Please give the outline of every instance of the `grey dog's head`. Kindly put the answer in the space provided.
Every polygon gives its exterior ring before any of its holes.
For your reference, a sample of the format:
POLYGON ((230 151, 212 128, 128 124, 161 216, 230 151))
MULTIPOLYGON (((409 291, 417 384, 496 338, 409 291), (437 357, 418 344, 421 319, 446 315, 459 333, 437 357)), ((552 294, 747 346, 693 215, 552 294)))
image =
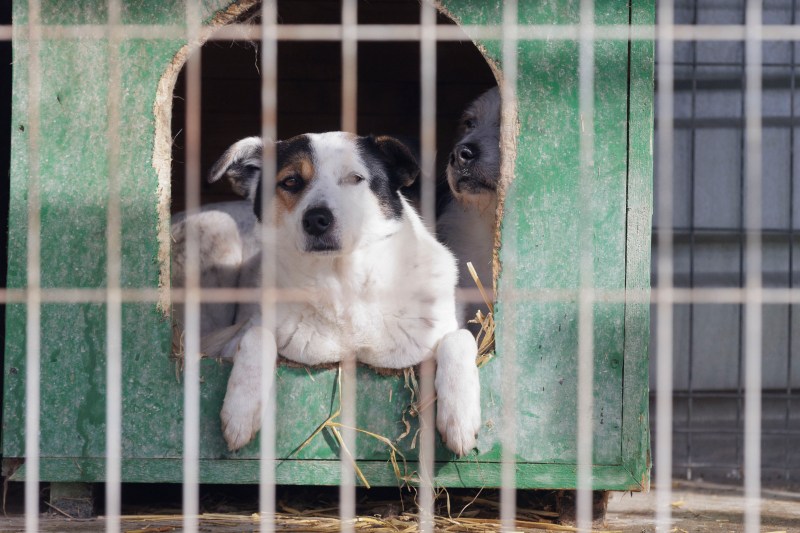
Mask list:
POLYGON ((495 87, 485 92, 470 104, 463 114, 459 124, 456 143, 449 157, 447 169, 448 184, 456 197, 464 199, 466 195, 495 194, 500 174, 500 151, 499 144, 501 103, 499 89, 495 87))

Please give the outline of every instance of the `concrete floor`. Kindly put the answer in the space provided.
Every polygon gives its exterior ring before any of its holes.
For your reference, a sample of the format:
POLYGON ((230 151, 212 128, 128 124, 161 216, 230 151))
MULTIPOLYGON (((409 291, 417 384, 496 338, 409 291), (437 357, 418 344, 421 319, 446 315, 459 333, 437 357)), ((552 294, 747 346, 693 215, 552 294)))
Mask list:
MULTIPOLYGON (((676 533, 733 532, 744 532, 743 517, 745 502, 742 489, 735 487, 681 482, 674 484, 670 500, 673 520, 672 531, 676 533)), ((657 491, 653 490, 648 494, 612 493, 608 504, 607 525, 609 529, 640 533, 655 531, 655 514, 657 491)), ((764 491, 761 512, 761 532, 800 532, 800 492, 764 491)))
MULTIPOLYGON (((670 500, 673 516, 672 533, 742 532, 744 501, 742 490, 732 487, 691 483, 675 483, 670 500)), ((654 512, 657 494, 655 490, 647 494, 613 493, 609 500, 606 527, 600 530, 639 533, 656 531, 654 512)), ((790 492, 766 491, 762 503, 761 533, 800 532, 800 493, 790 492)), ((122 530, 131 533, 182 532, 179 507, 171 511, 162 511, 158 514, 152 514, 144 507, 123 519, 122 530)), ((200 522, 200 531, 218 533, 240 531, 254 531, 258 528, 250 512, 243 508, 235 509, 235 503, 228 502, 200 522)), ((414 518, 404 515, 400 509, 388 509, 384 506, 368 510, 359 526, 359 530, 389 531, 405 529, 414 524, 414 518), (392 516, 389 528, 386 523, 371 519, 377 514, 392 516)), ((338 521, 332 517, 336 508, 307 514, 300 518, 279 522, 279 531, 335 531, 339 529, 338 521)), ((102 517, 84 520, 71 520, 57 514, 48 513, 41 516, 40 531, 96 532, 104 530, 106 524, 102 517)), ((445 522, 438 523, 437 530, 443 530, 449 524, 453 528, 448 531, 499 531, 499 524, 492 515, 492 502, 487 500, 479 516, 459 526, 445 522)), ((0 532, 24 531, 24 517, 18 503, 5 518, 0 518, 0 532)), ((520 531, 552 531, 554 528, 538 529, 527 524, 520 531)), ((529 521, 536 509, 521 510, 529 521)), ((454 499, 453 514, 457 513, 457 503, 454 499)), ((131 507, 123 512, 132 512, 131 507)))

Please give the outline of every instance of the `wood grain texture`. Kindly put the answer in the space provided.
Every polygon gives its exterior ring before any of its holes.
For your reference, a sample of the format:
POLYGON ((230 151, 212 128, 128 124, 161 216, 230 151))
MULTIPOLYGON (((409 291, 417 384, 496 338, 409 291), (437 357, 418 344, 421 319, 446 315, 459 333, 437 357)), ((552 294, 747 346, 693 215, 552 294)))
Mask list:
MULTIPOLYGON (((652 143, 654 116, 654 43, 645 41, 637 41, 630 44, 629 119, 629 145, 627 219, 626 285, 628 289, 649 292, 650 284, 651 236, 653 205, 653 147, 652 143)), ((644 490, 648 490, 650 482, 649 396, 649 364, 648 351, 650 330, 649 303, 627 302, 626 307, 623 400, 623 463, 644 490)), ((641 0, 633 3, 631 20, 633 24, 655 24, 655 0, 641 0)))

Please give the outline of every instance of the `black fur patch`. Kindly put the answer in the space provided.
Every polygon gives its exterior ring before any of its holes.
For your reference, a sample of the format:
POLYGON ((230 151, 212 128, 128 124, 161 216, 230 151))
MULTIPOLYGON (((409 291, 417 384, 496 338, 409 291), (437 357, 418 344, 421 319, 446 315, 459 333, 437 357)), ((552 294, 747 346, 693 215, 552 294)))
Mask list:
POLYGON ((369 137, 357 137, 356 142, 360 155, 370 170, 370 188, 379 200, 380 205, 387 217, 396 219, 401 217, 403 208, 399 188, 411 185, 416 179, 420 172, 418 164, 409 148, 396 139, 389 137, 369 137))

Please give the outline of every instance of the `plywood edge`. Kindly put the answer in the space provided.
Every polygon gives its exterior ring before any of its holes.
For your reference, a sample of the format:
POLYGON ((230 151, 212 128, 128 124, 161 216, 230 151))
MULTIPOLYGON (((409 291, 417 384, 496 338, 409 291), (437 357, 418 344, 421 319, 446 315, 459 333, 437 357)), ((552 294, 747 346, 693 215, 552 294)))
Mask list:
MULTIPOLYGON (((653 197, 653 149, 652 142, 654 117, 653 94, 654 44, 650 41, 635 40, 630 43, 629 82, 629 149, 627 211, 626 276, 625 349, 623 398, 622 457, 626 468, 644 491, 649 490, 651 462, 649 430, 649 346, 650 326, 649 319, 650 259, 653 197)), ((655 8, 653 0, 635 0, 631 5, 631 23, 636 24, 654 24, 655 8)))
MULTIPOLYGON (((455 461, 434 463, 436 475, 434 482, 436 486, 472 488, 500 487, 502 463, 482 463, 455 461)), ((339 485, 341 466, 338 460, 325 461, 315 460, 279 460, 275 462, 276 483, 288 485, 339 485)), ((55 482, 101 482, 105 480, 105 458, 48 458, 40 459, 40 480, 55 482)), ((199 461, 199 478, 201 483, 236 484, 255 484, 259 482, 260 461, 256 459, 209 459, 199 461)), ((517 489, 574 489, 576 485, 576 465, 519 463, 517 467, 517 489)), ((181 483, 183 479, 183 460, 179 458, 163 459, 122 459, 122 481, 136 483, 181 483)), ((623 465, 594 466, 593 477, 593 490, 639 491, 642 486, 623 465)), ((403 482, 397 478, 388 461, 358 461, 359 467, 372 486, 400 486, 403 482)), ((9 459, 3 461, 17 461, 16 468, 10 474, 9 481, 25 481, 25 465, 18 459, 9 459)), ((416 462, 408 462, 409 472, 418 470, 416 462)))

